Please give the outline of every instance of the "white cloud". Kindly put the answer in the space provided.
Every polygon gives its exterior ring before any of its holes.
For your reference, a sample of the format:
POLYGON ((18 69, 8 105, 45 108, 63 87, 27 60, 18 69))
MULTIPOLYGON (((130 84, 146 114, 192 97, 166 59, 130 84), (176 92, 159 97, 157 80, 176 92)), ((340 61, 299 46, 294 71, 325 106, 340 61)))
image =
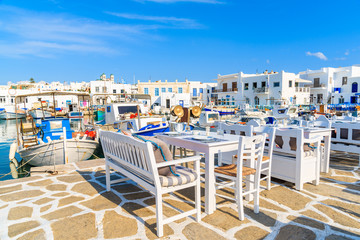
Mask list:
POLYGON ((306 55, 309 56, 313 56, 325 61, 329 59, 321 52, 318 52, 312 53, 308 51, 307 53, 306 51, 306 55))
POLYGON ((349 49, 348 51, 347 49, 344 54, 344 55, 348 56, 350 53, 349 49))
POLYGON ((186 2, 203 3, 216 4, 220 4, 224 3, 224 2, 216 0, 133 0, 135 1, 145 3, 143 2, 148 2, 165 3, 169 3, 186 2))
POLYGON ((201 27, 201 24, 197 23, 195 20, 186 18, 171 17, 157 16, 150 16, 134 14, 123 13, 105 12, 108 14, 122 18, 134 20, 140 20, 145 21, 158 22, 166 25, 161 26, 158 26, 158 28, 170 27, 183 28, 197 28, 201 27))

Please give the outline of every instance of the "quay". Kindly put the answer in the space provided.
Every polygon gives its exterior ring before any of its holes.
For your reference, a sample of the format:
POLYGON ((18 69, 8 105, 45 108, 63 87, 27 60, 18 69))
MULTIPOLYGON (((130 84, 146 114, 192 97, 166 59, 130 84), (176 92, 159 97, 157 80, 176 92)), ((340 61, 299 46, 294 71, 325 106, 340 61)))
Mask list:
MULTIPOLYGON (((156 232, 155 198, 141 187, 130 181, 112 185, 112 191, 106 193, 104 159, 98 159, 56 166, 57 175, 43 172, 47 170, 53 170, 54 166, 31 168, 31 177, 0 182, 0 239, 144 239, 157 239, 156 232)), ((324 239, 328 240, 343 239, 360 239, 360 171, 356 155, 331 152, 330 173, 322 174, 319 186, 307 183, 301 191, 295 190, 292 184, 272 178, 272 190, 262 190, 260 194, 260 214, 253 214, 252 205, 245 202, 245 221, 238 220, 237 206, 234 202, 218 197, 216 199, 218 207, 213 214, 207 215, 202 208, 202 220, 199 224, 191 218, 184 218, 164 226, 164 239, 309 239, 324 239)), ((194 208, 191 204, 194 198, 192 189, 174 193, 183 200, 181 201, 170 194, 165 194, 164 201, 184 211, 194 208)), ((165 204, 164 213, 167 217, 177 214, 175 210, 168 208, 165 204)), ((117 172, 111 172, 111 178, 116 179, 121 177, 117 172)), ((234 194, 227 190, 221 190, 223 194, 234 194)), ((204 201, 204 185, 202 185, 202 201, 204 201)))

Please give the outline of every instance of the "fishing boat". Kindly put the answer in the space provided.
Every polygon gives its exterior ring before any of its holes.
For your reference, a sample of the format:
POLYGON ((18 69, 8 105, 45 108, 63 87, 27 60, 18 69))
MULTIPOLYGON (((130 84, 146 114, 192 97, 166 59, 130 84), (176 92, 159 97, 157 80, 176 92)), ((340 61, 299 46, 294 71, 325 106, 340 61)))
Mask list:
POLYGON ((69 107, 68 105, 69 110, 67 114, 68 118, 82 118, 84 117, 84 113, 81 111, 79 109, 78 105, 75 103, 71 104, 69 104, 69 107))
POLYGON ((5 108, 0 108, 0 120, 7 120, 16 119, 16 113, 18 116, 18 118, 25 118, 26 116, 26 111, 23 109, 16 109, 15 111, 15 106, 5 106, 5 108))
POLYGON ((63 164, 77 162, 89 159, 93 154, 99 143, 92 132, 91 137, 86 134, 75 132, 70 127, 70 119, 58 118, 42 120, 41 124, 36 124, 34 128, 34 123, 21 123, 20 128, 20 134, 17 145, 17 151, 23 160, 33 166, 43 166, 63 164))
MULTIPOLYGON (((11 145, 10 150, 9 158, 15 157, 15 152, 18 152, 23 161, 33 166, 42 166, 64 164, 86 160, 90 158, 99 144, 96 132, 93 128, 77 132, 71 129, 70 123, 70 119, 60 118, 56 118, 56 114, 54 112, 54 118, 50 119, 44 119, 39 123, 35 124, 34 120, 27 122, 17 119, 16 118, 17 140, 11 145)), ((55 108, 55 95, 75 95, 78 97, 88 98, 90 102, 90 96, 86 93, 52 92, 43 92, 45 93, 33 94, 30 96, 49 95, 53 97, 53 105, 55 108)), ((30 95, 19 95, 15 97, 15 103, 22 102, 30 95)))
POLYGON ((231 108, 217 107, 210 108, 206 107, 203 109, 206 111, 214 112, 214 111, 219 113, 221 115, 219 116, 228 115, 234 115, 236 113, 235 109, 231 108))
POLYGON ((97 107, 95 111, 94 109, 94 117, 95 121, 100 121, 104 120, 105 116, 105 108, 101 107, 97 107))
POLYGON ((38 109, 32 109, 29 111, 29 115, 34 119, 45 119, 53 117, 50 111, 46 110, 38 109))

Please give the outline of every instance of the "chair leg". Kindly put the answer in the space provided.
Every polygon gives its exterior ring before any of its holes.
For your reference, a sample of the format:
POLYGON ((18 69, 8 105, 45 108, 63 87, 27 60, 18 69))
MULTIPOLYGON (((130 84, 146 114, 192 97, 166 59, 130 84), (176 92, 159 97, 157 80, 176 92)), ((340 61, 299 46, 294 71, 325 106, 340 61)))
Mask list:
POLYGON ((163 235, 163 219, 162 202, 162 194, 158 192, 157 192, 155 196, 156 202, 156 210, 157 228, 157 235, 158 237, 162 237, 163 235))
MULTIPOLYGON (((195 207, 197 211, 196 216, 196 221, 199 222, 201 221, 201 196, 200 179, 200 173, 197 180, 197 183, 195 187, 195 207)), ((193 164, 195 164, 195 170, 198 171, 196 170, 200 171, 200 165, 198 161, 197 162, 193 164)))
POLYGON ((271 190, 271 170, 269 167, 268 171, 268 175, 266 176, 268 176, 267 181, 267 190, 271 190))
POLYGON ((236 185, 237 183, 236 190, 237 188, 237 193, 236 197, 238 206, 238 210, 239 218, 241 221, 244 220, 244 214, 243 195, 242 182, 237 180, 236 185))
POLYGON ((256 187, 255 185, 256 191, 254 193, 254 213, 259 213, 259 194, 260 184, 258 183, 256 187))
POLYGON ((106 162, 105 166, 106 170, 106 190, 108 191, 112 190, 110 188, 110 168, 108 164, 106 162))

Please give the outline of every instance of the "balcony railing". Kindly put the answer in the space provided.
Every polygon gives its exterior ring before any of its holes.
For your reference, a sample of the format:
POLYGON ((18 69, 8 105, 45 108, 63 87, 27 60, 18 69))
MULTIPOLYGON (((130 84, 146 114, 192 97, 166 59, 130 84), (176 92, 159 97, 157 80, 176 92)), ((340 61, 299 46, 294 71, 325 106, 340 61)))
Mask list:
POLYGON ((260 87, 262 88, 254 88, 254 93, 258 93, 267 94, 269 92, 269 88, 265 87, 260 87))
POLYGON ((304 85, 305 87, 316 88, 325 88, 326 86, 326 84, 311 84, 309 85, 304 85))
POLYGON ((238 91, 238 88, 229 88, 225 89, 214 89, 213 91, 214 93, 225 92, 234 92, 238 91))
POLYGON ((310 88, 308 87, 296 87, 295 90, 295 92, 310 92, 310 88))

